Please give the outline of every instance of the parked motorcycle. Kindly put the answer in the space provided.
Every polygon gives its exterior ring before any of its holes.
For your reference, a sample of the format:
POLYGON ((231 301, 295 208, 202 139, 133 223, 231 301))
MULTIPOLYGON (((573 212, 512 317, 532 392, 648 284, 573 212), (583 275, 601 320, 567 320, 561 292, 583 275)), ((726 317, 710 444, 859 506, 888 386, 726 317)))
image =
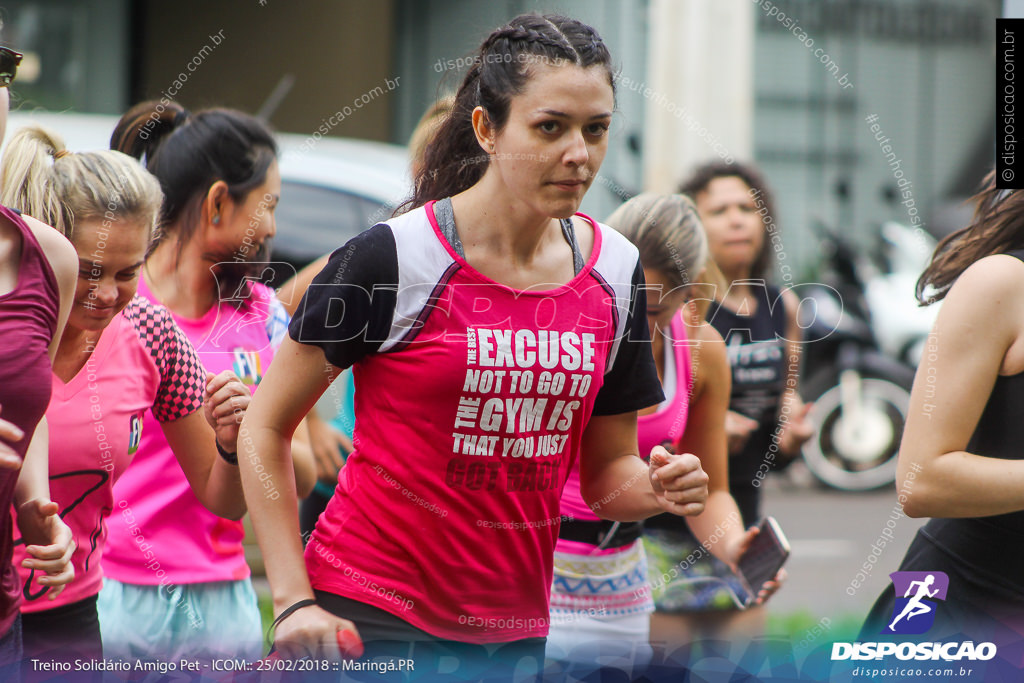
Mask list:
POLYGON ((935 239, 924 230, 889 221, 883 224, 880 232, 881 270, 865 280, 865 296, 872 318, 872 325, 882 351, 916 368, 919 362, 939 309, 939 304, 923 307, 919 306, 914 294, 917 280, 927 265, 936 245, 935 239))
POLYGON ((899 445, 908 410, 914 370, 909 364, 884 353, 872 326, 872 310, 865 295, 864 264, 855 249, 837 234, 820 226, 821 246, 827 256, 825 269, 819 282, 797 286, 801 301, 799 320, 805 336, 802 393, 804 400, 815 402, 808 416, 815 426, 815 434, 802 448, 802 457, 809 470, 822 482, 837 489, 859 491, 886 486, 894 482, 899 445))

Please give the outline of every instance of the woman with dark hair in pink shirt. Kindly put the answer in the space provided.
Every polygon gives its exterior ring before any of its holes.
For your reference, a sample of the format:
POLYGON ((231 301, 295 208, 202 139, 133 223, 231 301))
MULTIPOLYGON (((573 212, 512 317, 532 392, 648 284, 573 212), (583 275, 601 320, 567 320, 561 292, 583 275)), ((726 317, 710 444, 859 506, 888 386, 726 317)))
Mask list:
MULTIPOLYGON (((137 104, 122 116, 111 135, 111 147, 140 160, 160 184, 164 198, 160 213, 160 231, 139 276, 139 293, 166 308, 210 372, 235 371, 249 393, 255 392, 287 329, 288 317, 274 290, 260 282, 262 274, 273 267, 265 261, 276 229, 275 214, 281 186, 274 135, 264 123, 238 110, 219 108, 190 112, 177 103, 150 101, 137 104)), ((98 602, 105 650, 114 655, 133 659, 155 653, 170 660, 258 659, 263 653, 260 613, 243 542, 245 534, 243 523, 211 513, 198 498, 175 460, 172 444, 147 415, 138 453, 113 493, 130 507, 133 515, 110 517, 108 545, 102 562, 106 580, 98 602), (139 553, 138 534, 146 532, 154 558, 139 553)), ((314 485, 313 455, 307 451, 296 462, 287 485, 307 493, 314 485)))
POLYGON ((654 448, 646 464, 637 446, 637 411, 664 399, 653 362, 645 313, 644 278, 637 251, 622 235, 576 212, 604 157, 615 102, 611 58, 595 29, 563 16, 522 15, 492 33, 483 43, 447 117, 428 147, 408 212, 369 229, 338 250, 310 286, 244 423, 239 455, 244 487, 271 581, 277 625, 276 643, 284 656, 354 656, 362 652, 361 638, 378 653, 421 655, 416 670, 455 653, 464 675, 476 678, 492 662, 537 667, 543 659, 561 489, 580 452, 580 492, 590 504, 607 497, 600 515, 619 521, 638 520, 658 513, 699 514, 709 493, 698 457, 654 448), (338 486, 302 555, 292 492, 266 497, 263 479, 288 481, 288 441, 299 421, 339 370, 351 366, 356 380, 354 450, 339 476, 338 486))

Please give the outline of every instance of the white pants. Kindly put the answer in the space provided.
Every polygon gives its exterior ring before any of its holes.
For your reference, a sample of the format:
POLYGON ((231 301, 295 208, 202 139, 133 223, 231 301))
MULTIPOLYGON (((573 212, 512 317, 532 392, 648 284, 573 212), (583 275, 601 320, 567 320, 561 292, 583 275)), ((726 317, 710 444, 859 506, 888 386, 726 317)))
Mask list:
POLYGON ((580 677, 600 667, 616 668, 626 671, 631 677, 641 674, 650 662, 653 653, 649 644, 650 615, 646 613, 612 617, 605 615, 591 616, 582 611, 560 615, 552 615, 546 649, 546 657, 549 661, 549 669, 560 665, 562 674, 574 674, 580 677))

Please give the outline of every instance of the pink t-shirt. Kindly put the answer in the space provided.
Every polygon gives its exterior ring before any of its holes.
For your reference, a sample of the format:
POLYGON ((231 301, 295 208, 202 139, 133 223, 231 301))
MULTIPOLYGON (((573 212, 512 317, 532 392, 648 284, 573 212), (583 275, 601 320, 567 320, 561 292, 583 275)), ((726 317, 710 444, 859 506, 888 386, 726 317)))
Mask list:
POLYGON ((20 538, 15 539, 15 562, 23 579, 23 612, 43 611, 78 601, 98 593, 103 579, 100 564, 107 536, 104 521, 114 509, 113 483, 125 471, 138 447, 145 417, 151 414, 157 422, 150 425, 159 432, 159 423, 182 418, 202 408, 205 373, 193 348, 165 309, 137 295, 103 332, 85 366, 66 384, 53 375, 51 400, 48 408, 50 483, 51 499, 60 504, 62 518, 72 530, 77 547, 72 557, 76 577, 54 601, 45 597, 50 589, 35 582, 35 572, 20 566, 26 555, 20 538))
MULTIPOLYGON (((640 456, 646 459, 655 446, 662 445, 671 451, 685 431, 692 386, 689 341, 686 334, 686 326, 681 313, 671 321, 669 346, 673 351, 672 366, 675 376, 675 390, 671 398, 654 413, 638 416, 638 439, 640 456)), ((571 469, 563 494, 560 509, 562 515, 581 521, 596 521, 600 519, 585 502, 580 492, 579 465, 571 469)), ((559 539, 557 548, 558 552, 592 552, 594 547, 581 542, 559 539)), ((627 551, 628 547, 604 550, 608 553, 627 551)))
POLYGON ((543 636, 548 632, 548 601, 561 492, 590 415, 628 412, 661 401, 643 314, 642 274, 636 249, 614 231, 590 221, 595 234, 593 252, 582 270, 566 285, 521 292, 493 282, 468 265, 442 235, 429 204, 364 232, 337 251, 310 287, 289 330, 294 340, 321 347, 330 363, 343 368, 355 363, 355 448, 339 476, 339 484, 305 551, 313 587, 379 607, 438 637, 479 644, 543 636))
MULTIPOLYGON (((121 582, 140 585, 181 584, 244 579, 250 575, 242 544, 244 533, 242 522, 221 518, 208 511, 194 494, 166 439, 150 413, 144 419, 141 441, 134 461, 112 489, 119 514, 109 517, 107 549, 102 559, 104 574, 121 582)), ((272 290, 258 283, 251 283, 251 295, 240 309, 226 302, 212 308, 198 320, 174 315, 174 320, 194 345, 206 370, 215 374, 230 368, 254 390, 271 360, 276 343, 284 336, 286 317, 272 290)), ((145 282, 140 282, 139 293, 153 297, 145 282)))

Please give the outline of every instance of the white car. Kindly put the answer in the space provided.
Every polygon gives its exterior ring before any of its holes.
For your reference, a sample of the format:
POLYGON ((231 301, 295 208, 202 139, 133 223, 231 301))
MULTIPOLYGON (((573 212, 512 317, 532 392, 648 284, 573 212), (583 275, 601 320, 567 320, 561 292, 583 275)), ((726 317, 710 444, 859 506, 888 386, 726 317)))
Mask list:
MULTIPOLYGON (((276 211, 277 231, 273 246, 272 260, 288 262, 297 269, 340 246, 358 233, 391 216, 393 210, 409 196, 411 187, 407 149, 401 146, 371 141, 325 137, 318 140, 295 134, 276 134, 280 149, 279 163, 282 177, 282 199, 276 211)), ((70 151, 86 151, 107 148, 118 117, 109 115, 14 111, 9 114, 6 136, 34 121, 61 135, 70 151)), ((289 273, 281 273, 271 284, 278 287, 289 273)))

